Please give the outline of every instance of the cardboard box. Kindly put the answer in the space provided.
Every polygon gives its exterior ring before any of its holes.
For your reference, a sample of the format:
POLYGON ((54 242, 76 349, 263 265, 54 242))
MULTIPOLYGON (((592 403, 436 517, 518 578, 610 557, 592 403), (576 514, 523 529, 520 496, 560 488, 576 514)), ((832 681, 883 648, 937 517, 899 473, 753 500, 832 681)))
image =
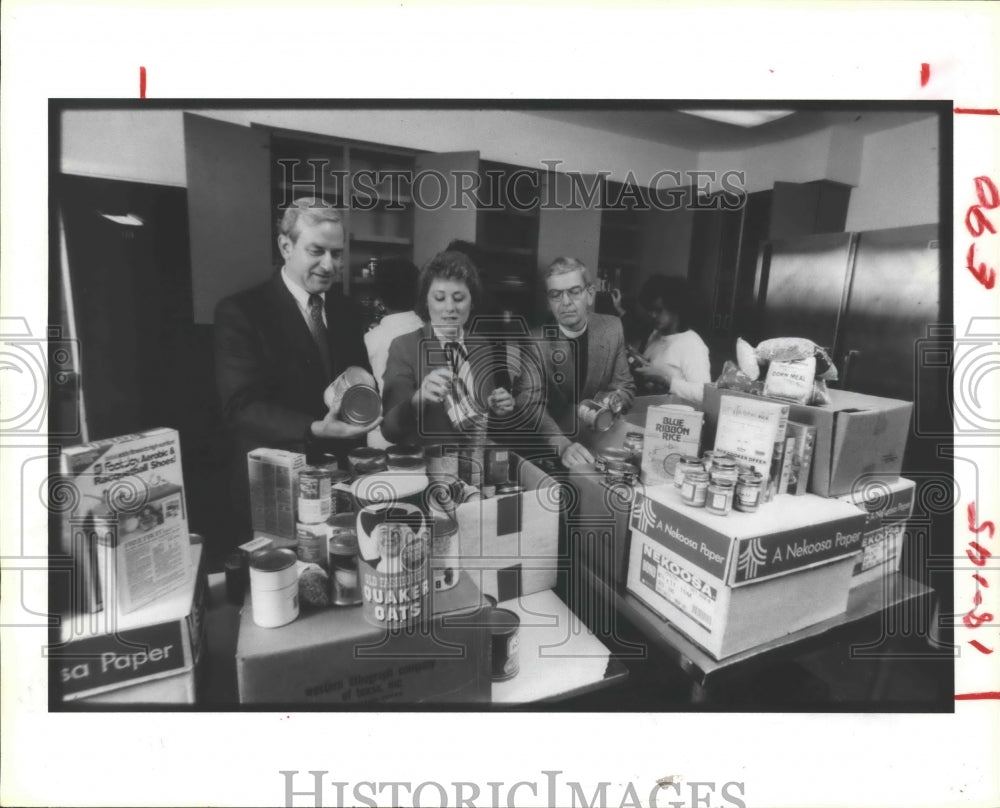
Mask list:
MULTIPOLYGON (((809 488, 810 492, 827 498, 848 493, 857 479, 875 472, 890 477, 899 475, 909 433, 913 404, 909 402, 830 389, 831 404, 822 406, 789 404, 789 420, 816 426, 817 432, 809 488)), ((718 418, 721 396, 728 395, 754 398, 758 397, 705 385, 703 403, 706 412, 707 440, 713 440, 718 418)))
POLYGON ((130 703, 166 704, 194 703, 196 672, 203 647, 207 581, 202 544, 191 544, 192 565, 197 571, 186 588, 126 614, 101 613, 65 618, 62 625, 60 647, 50 651, 51 663, 57 667, 63 701, 107 704, 130 703))
POLYGON ((236 660, 240 702, 286 706, 339 705, 349 708, 364 703, 460 703, 489 702, 491 690, 491 657, 489 629, 486 624, 481 593, 470 577, 463 574, 455 588, 432 593, 432 619, 419 625, 397 629, 377 627, 365 620, 360 607, 330 608, 301 613, 294 622, 278 628, 265 629, 255 625, 252 618, 252 597, 241 611, 236 660))
POLYGON ((890 481, 873 478, 861 481, 852 493, 843 495, 837 499, 853 504, 863 512, 866 520, 862 542, 862 551, 855 565, 851 584, 852 588, 865 584, 896 572, 899 568, 906 523, 912 513, 916 484, 912 481, 901 477, 890 481))
POLYGON ((783 494, 751 515, 735 512, 723 517, 683 504, 679 493, 666 486, 637 494, 631 521, 632 532, 627 581, 628 590, 718 659, 739 653, 844 612, 856 554, 860 551, 865 519, 856 507, 848 503, 807 495, 796 497, 783 494))
POLYGON ((488 498, 463 504, 456 509, 460 540, 461 566, 484 592, 500 601, 554 588, 557 576, 560 503, 560 489, 554 480, 533 464, 516 457, 516 479, 523 489, 522 493, 488 498))
POLYGON ((179 435, 175 429, 162 428, 64 448, 60 457, 60 479, 53 489, 53 501, 67 506, 61 513, 61 549, 74 560, 75 572, 66 612, 73 613, 106 611, 115 614, 125 614, 188 587, 194 578, 188 549, 190 542, 183 485, 179 435))

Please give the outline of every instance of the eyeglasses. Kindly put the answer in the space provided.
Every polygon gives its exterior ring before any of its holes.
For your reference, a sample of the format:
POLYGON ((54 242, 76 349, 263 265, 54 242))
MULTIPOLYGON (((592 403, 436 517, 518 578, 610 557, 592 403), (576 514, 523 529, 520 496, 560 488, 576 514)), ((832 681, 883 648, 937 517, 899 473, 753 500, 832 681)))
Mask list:
POLYGON ((584 294, 588 287, 580 286, 575 286, 571 288, 562 290, 555 289, 547 291, 547 297, 550 302, 558 302, 565 297, 572 301, 578 301, 584 294))

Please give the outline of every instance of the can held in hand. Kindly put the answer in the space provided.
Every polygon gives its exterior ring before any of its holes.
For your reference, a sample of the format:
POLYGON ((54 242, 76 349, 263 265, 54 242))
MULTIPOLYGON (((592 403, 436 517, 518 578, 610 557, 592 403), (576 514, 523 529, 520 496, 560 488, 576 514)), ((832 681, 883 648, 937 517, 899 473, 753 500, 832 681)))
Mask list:
POLYGON ((492 647, 492 680, 496 682, 506 681, 516 676, 519 671, 519 635, 520 619, 517 614, 509 610, 501 608, 493 608, 489 615, 492 647))
POLYGON ((295 553, 287 549, 275 549, 259 552, 253 556, 250 563, 250 573, 252 616, 256 625, 265 628, 273 628, 288 624, 297 618, 299 613, 298 578, 295 553))
POLYGON ((591 399, 581 401, 578 407, 578 415, 582 424, 596 432, 606 432, 614 424, 615 414, 610 408, 591 399))
POLYGON ((328 386, 324 393, 324 403, 341 421, 365 427, 377 420, 381 415, 381 400, 374 377, 361 367, 350 366, 328 386))

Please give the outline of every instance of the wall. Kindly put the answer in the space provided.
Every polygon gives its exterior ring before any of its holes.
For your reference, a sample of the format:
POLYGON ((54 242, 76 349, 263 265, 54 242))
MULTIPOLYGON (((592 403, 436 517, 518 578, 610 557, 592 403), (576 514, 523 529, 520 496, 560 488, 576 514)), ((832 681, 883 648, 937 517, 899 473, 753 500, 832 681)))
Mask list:
POLYGON ((938 207, 939 185, 939 135, 937 117, 886 130, 865 136, 859 185, 852 191, 845 229, 850 232, 923 224, 939 223, 941 219, 938 207))
MULTIPOLYGON (((644 140, 540 118, 526 113, 497 110, 201 110, 195 114, 246 125, 252 122, 278 127, 431 151, 480 150, 481 158, 541 168, 541 160, 562 160, 559 170, 610 172, 613 179, 623 180, 631 169, 641 181, 664 169, 688 169, 697 165, 697 153, 644 140)), ((62 172, 177 185, 186 185, 183 138, 182 111, 76 110, 63 112, 62 172)))

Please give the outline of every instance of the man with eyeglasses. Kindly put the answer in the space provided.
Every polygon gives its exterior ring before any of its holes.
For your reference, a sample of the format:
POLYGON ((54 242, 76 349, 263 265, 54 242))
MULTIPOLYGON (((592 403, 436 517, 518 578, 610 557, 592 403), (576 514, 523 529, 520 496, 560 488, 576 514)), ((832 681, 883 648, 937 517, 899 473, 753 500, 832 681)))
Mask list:
POLYGON ((557 324, 545 327, 539 343, 546 384, 544 408, 541 424, 546 441, 557 451, 564 466, 570 467, 593 462, 593 455, 584 443, 587 428, 581 423, 577 413, 578 404, 588 398, 602 402, 616 395, 625 410, 629 408, 635 395, 635 386, 628 364, 623 330, 619 318, 591 312, 596 292, 588 268, 574 257, 560 257, 551 263, 544 273, 547 302, 557 324))

